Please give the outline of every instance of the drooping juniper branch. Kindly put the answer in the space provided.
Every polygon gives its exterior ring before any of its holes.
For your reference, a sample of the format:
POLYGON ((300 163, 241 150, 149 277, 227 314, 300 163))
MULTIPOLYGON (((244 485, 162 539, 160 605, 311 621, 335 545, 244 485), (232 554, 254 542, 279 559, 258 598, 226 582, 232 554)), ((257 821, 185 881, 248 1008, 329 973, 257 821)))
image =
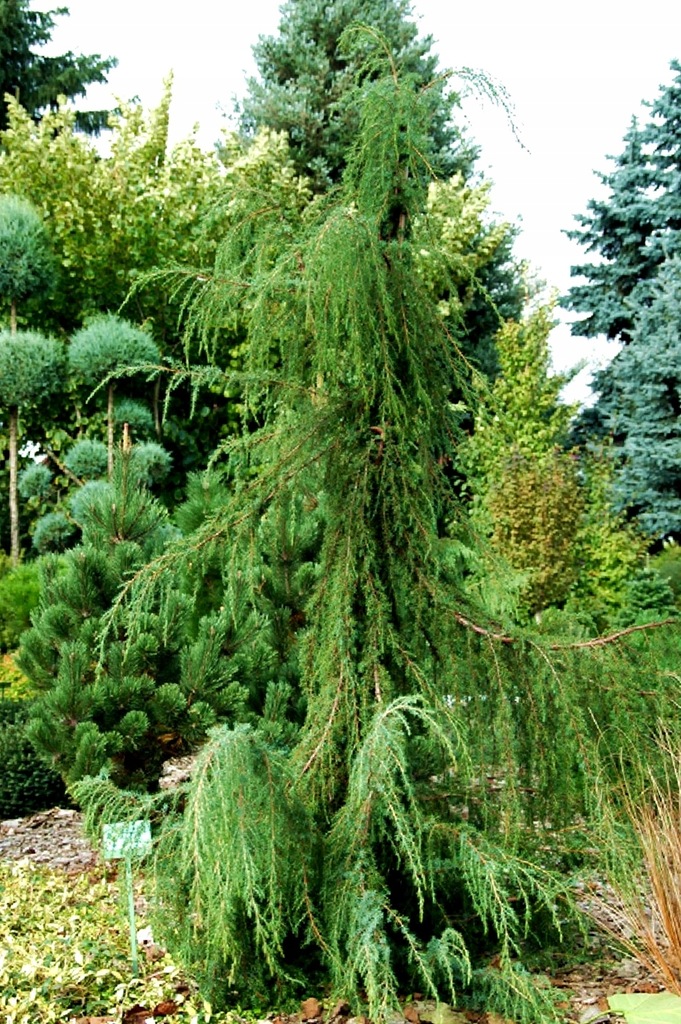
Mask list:
MULTIPOLYGON (((634 625, 604 636, 591 638, 587 640, 564 643, 554 643, 547 645, 550 650, 585 649, 600 647, 613 643, 625 636, 636 632, 649 630, 677 623, 678 619, 670 618, 649 623, 634 625)), ((516 644, 520 638, 497 632, 473 622, 455 610, 454 617, 461 625, 486 638, 507 644, 516 644)))

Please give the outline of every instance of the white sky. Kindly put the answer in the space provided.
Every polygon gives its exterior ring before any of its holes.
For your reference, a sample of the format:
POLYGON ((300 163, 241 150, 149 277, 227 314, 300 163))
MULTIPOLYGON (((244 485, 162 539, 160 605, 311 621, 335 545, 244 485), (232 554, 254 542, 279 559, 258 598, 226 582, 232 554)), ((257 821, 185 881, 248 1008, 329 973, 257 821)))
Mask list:
MULTIPOLYGON (((681 57, 681 0, 651 0, 644 6, 620 0, 477 0, 457 4, 454 0, 414 0, 414 10, 423 34, 431 33, 442 68, 480 67, 506 87, 513 103, 515 121, 525 149, 518 144, 502 111, 472 97, 464 107, 473 137, 481 146, 480 166, 494 182, 493 209, 521 225, 522 233, 515 250, 553 287, 564 292, 570 285, 569 267, 584 260, 584 252, 561 233, 599 192, 594 170, 607 171, 606 154, 620 154, 623 136, 633 115, 641 112, 641 101, 655 99, 660 85, 670 81, 669 61, 681 57)), ((230 111, 232 96, 243 94, 246 75, 256 72, 250 51, 259 34, 275 34, 279 21, 279 0, 113 0, 59 0, 69 6, 70 16, 59 19, 53 39, 56 50, 118 56, 120 66, 110 75, 109 86, 90 90, 88 100, 94 106, 111 105, 112 95, 126 100, 137 95, 147 107, 159 101, 162 79, 172 68, 175 78, 171 132, 178 139, 199 122, 201 142, 210 147, 223 123, 218 107, 230 111)), ((584 359, 596 366, 615 353, 612 345, 573 338, 565 325, 553 333, 554 366, 561 370, 584 359)), ((571 388, 572 396, 585 396, 584 376, 571 388)), ((46 0, 33 0, 32 7, 45 10, 56 6, 46 0)))

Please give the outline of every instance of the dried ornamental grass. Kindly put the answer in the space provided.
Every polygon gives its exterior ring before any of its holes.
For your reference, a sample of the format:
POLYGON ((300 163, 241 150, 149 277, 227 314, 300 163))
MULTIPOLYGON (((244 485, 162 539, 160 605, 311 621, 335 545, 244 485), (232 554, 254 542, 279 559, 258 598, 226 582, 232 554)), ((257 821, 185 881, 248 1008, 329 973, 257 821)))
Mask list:
POLYGON ((594 919, 672 993, 681 996, 681 754, 666 738, 661 745, 665 768, 661 778, 647 768, 642 769, 644 784, 635 790, 631 785, 626 788, 623 807, 631 831, 626 837, 611 807, 607 813, 607 831, 609 835, 612 870, 607 891, 590 900, 588 908, 594 919))

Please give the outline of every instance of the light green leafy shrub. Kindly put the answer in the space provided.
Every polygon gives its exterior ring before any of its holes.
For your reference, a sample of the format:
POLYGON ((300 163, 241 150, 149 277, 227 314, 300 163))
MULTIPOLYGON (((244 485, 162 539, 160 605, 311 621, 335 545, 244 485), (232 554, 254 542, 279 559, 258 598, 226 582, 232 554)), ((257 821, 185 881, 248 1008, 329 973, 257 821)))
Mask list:
POLYGON ((4 575, 0 575, 0 651, 8 651, 17 647, 22 633, 29 628, 31 612, 37 606, 39 595, 39 577, 37 567, 31 564, 21 564, 4 575))
POLYGON ((24 700, 29 695, 30 685, 28 680, 18 666, 12 653, 0 654, 0 690, 2 694, 2 701, 24 700))
MULTIPOLYGON (((155 1008, 165 1008, 164 1023, 173 1024, 225 1024, 234 1019, 231 1015, 213 1014, 209 1005, 200 999, 192 982, 184 977, 167 956, 149 963, 142 955, 139 978, 132 978, 127 925, 117 885, 87 873, 74 877, 23 863, 0 863, 0 1018, 13 1024, 48 1024, 92 1017, 121 1020, 132 1006, 148 1008, 150 1018, 155 1008)), ((137 922, 140 928, 147 923, 140 915, 137 922)))
POLYGON ((677 603, 681 597, 681 545, 669 540, 663 546, 662 550, 651 559, 651 567, 666 579, 673 592, 677 603))

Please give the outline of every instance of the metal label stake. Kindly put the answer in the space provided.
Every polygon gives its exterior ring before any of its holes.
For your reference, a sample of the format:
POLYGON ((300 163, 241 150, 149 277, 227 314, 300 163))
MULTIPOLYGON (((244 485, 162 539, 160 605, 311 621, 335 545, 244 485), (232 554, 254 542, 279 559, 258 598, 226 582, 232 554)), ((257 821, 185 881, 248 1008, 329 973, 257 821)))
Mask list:
POLYGON ((149 820, 137 820, 139 821, 114 823, 103 826, 103 855, 106 860, 124 860, 125 867, 132 967, 133 977, 138 975, 137 931, 136 926, 132 869, 132 858, 138 859, 150 853, 152 848, 151 826, 149 820))

